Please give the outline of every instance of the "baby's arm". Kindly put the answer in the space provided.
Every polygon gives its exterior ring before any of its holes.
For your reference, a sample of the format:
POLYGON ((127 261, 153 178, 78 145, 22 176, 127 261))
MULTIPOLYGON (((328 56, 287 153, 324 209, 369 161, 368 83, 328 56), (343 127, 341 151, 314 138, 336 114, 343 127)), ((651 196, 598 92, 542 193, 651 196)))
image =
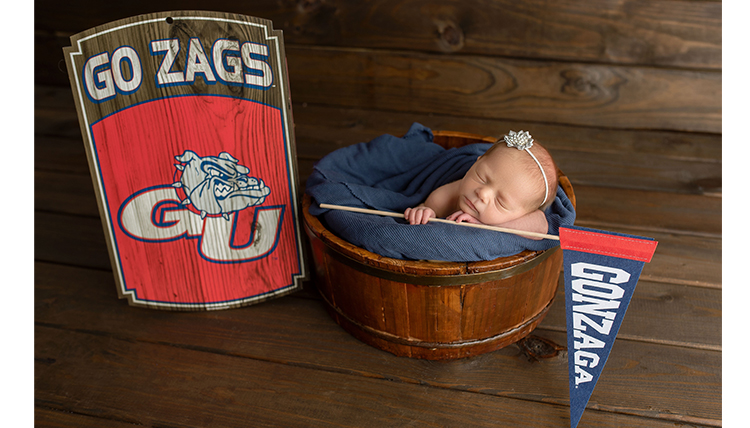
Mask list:
POLYGON ((412 224, 426 224, 430 218, 437 217, 444 217, 454 210, 456 205, 455 198, 457 186, 461 183, 457 181, 442 186, 432 191, 423 204, 413 208, 407 208, 404 213, 406 219, 412 224))
MULTIPOLYGON (((544 234, 548 234, 548 224, 545 214, 540 210, 536 210, 519 218, 500 224, 491 225, 505 228, 539 233, 544 234)), ((465 221, 469 223, 482 224, 482 223, 472 216, 460 210, 447 217, 447 220, 459 222, 465 221)), ((537 238, 528 237, 526 238, 538 240, 543 238, 537 238)))
MULTIPOLYGON (((512 229, 533 232, 544 234, 548 234, 548 223, 545 215, 543 211, 538 209, 517 219, 504 223, 498 226, 512 229)), ((543 238, 536 238, 528 237, 526 238, 538 240, 543 238)))

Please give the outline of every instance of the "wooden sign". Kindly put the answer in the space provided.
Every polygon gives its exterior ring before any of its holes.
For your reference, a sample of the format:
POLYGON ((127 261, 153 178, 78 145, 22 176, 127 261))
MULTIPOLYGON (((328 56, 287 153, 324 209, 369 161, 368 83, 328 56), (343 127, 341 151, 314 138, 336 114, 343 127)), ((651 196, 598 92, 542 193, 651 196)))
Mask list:
POLYGON ((76 34, 64 51, 87 154, 120 298, 127 298, 131 304, 164 309, 220 309, 250 304, 297 290, 305 272, 298 219, 295 146, 282 31, 273 30, 271 21, 239 15, 209 12, 177 11, 144 15, 117 21, 76 34))

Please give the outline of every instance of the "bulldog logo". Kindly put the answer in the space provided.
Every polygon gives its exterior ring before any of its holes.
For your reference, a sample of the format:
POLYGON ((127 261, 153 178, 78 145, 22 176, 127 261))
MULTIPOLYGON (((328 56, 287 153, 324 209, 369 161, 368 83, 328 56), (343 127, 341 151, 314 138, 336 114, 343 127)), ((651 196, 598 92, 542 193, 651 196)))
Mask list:
POLYGON ((208 215, 220 215, 228 222, 230 213, 263 203, 271 191, 262 180, 248 176, 249 170, 246 166, 240 165, 238 160, 228 153, 224 152, 220 153, 218 157, 212 156, 201 157, 191 150, 187 150, 180 156, 174 156, 181 163, 174 166, 182 173, 179 181, 173 183, 173 187, 183 189, 187 197, 181 201, 182 206, 192 204, 195 209, 200 212, 200 217, 204 218, 208 215))
POLYGON ((216 156, 201 157, 191 150, 187 150, 174 158, 181 163, 173 165, 177 168, 174 183, 157 185, 142 189, 129 196, 121 205, 117 217, 121 230, 130 238, 144 242, 161 243, 185 239, 198 241, 198 251, 201 257, 207 261, 221 263, 241 263, 265 257, 273 251, 278 243, 284 209, 284 205, 260 206, 272 192, 261 179, 249 176, 249 169, 228 153, 223 152, 216 156), (248 217, 239 217, 241 210, 257 205, 252 214, 252 221, 248 221, 248 217), (238 227, 249 229, 250 233, 237 233, 238 227))

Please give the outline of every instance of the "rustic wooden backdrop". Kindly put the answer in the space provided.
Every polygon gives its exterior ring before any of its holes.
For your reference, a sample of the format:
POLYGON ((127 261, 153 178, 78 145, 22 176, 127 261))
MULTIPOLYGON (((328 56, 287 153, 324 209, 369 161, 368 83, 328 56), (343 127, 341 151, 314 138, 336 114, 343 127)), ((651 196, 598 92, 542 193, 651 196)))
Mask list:
MULTIPOLYGON (((313 338, 333 328, 320 315, 314 293, 258 306, 269 325, 253 325, 268 347, 255 354, 250 344, 225 347, 220 338, 250 311, 175 317, 154 312, 133 323, 116 297, 62 52, 71 34, 114 20, 143 13, 179 9, 208 9, 268 18, 284 31, 293 104, 300 180, 303 184, 315 161, 330 151, 386 133, 401 134, 415 121, 437 129, 496 135, 515 129, 528 130, 547 146, 576 189, 579 225, 650 236, 660 241, 654 261, 646 266, 613 354, 621 356, 608 363, 615 379, 603 376, 582 423, 629 426, 662 426, 660 421, 705 426, 721 426, 721 179, 722 3, 714 0, 595 0, 579 1, 525 0, 375 0, 258 0, 93 2, 81 0, 58 2, 43 0, 35 2, 35 227, 37 358, 36 408, 38 420, 92 418, 92 426, 103 417, 122 422, 168 420, 118 404, 118 396, 151 386, 149 377, 121 394, 96 383, 109 367, 123 377, 133 374, 116 359, 128 355, 128 364, 151 364, 145 356, 129 360, 135 349, 166 361, 182 357, 181 348, 213 368, 212 377, 230 376, 212 364, 239 354, 255 355, 246 370, 275 371, 279 361, 297 370, 316 366, 344 378, 358 372, 362 375, 352 394, 369 397, 376 379, 433 385, 446 390, 483 391, 490 396, 523 398, 496 405, 540 416, 538 403, 554 403, 551 419, 534 419, 539 427, 566 416, 567 391, 552 392, 533 378, 525 383, 522 366, 508 391, 474 375, 462 380, 432 377, 435 371, 407 361, 365 368, 369 357, 357 356, 359 366, 330 360, 308 361, 299 356, 324 346, 313 338), (102 371, 91 375, 75 372, 75 360, 85 360, 102 371), (190 337, 206 325, 209 321, 211 344, 190 337), (303 325, 301 332, 278 326, 288 318, 303 325), (161 346, 177 333, 190 336, 169 347, 161 346), (75 293, 93 294, 92 301, 76 301, 75 293), (199 351, 212 346, 223 351, 207 356, 199 351), (95 383, 101 400, 86 392, 95 383)), ((543 338, 564 344, 564 311, 557 307, 536 332, 543 338)), ((498 366, 473 362, 482 373, 511 369, 501 363, 516 354, 510 350, 497 353, 498 366)), ((210 399, 231 402, 237 396, 217 384, 210 399)), ((296 388, 285 373, 273 391, 288 393, 296 388)), ((351 402, 336 414, 343 422, 360 412, 351 402)), ((467 415, 473 411, 454 407, 440 418, 467 415)), ((349 345, 328 345, 346 355, 349 345)), ((148 395, 135 395, 140 404, 149 401, 148 395)), ((190 370, 175 361, 178 374, 190 370)), ((412 409, 427 405, 415 398, 412 409)), ((164 369, 149 367, 148 373, 162 373, 164 369)))

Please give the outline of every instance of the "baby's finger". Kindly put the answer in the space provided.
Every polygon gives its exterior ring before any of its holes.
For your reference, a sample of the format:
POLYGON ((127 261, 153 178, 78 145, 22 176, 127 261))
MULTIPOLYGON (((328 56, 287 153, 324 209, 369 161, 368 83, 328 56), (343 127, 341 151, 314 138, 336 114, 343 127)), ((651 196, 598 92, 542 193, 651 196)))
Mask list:
POLYGON ((456 220, 457 222, 457 218, 461 215, 464 214, 463 211, 459 210, 446 217, 446 220, 452 221, 456 220))
POLYGON ((480 221, 471 215, 467 213, 465 213, 461 216, 461 220, 459 221, 464 221, 468 223, 479 224, 481 224, 480 221))
POLYGON ((430 211, 426 210, 422 212, 422 216, 421 223, 423 224, 427 224, 432 216, 430 211))
POLYGON ((414 212, 416 211, 411 208, 407 208, 404 213, 405 218, 410 224, 414 224, 414 212))
POLYGON ((415 214, 415 219, 414 224, 423 224, 425 223, 424 218, 424 210, 418 210, 415 214))

